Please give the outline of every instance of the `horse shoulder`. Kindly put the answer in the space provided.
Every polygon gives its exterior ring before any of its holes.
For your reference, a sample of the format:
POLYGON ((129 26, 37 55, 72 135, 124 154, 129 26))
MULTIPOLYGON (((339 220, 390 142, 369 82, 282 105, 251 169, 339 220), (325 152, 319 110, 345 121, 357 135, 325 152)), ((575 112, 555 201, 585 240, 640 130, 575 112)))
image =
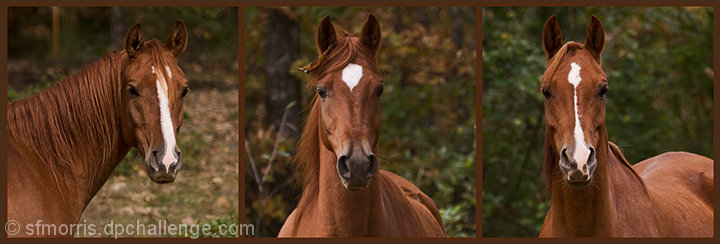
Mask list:
MULTIPOLYGON (((78 219, 74 218, 72 214, 68 213, 68 207, 61 200, 59 193, 53 183, 49 174, 31 150, 22 143, 9 136, 7 150, 7 175, 8 219, 14 220, 20 223, 37 223, 38 221, 48 224, 73 224, 77 223, 78 219), (42 184, 37 184, 37 182, 42 182, 42 184)), ((32 236, 42 236, 38 234, 28 233, 25 230, 18 235, 32 234, 32 236)))
POLYGON ((404 195, 410 202, 414 202, 413 206, 414 205, 418 204, 427 210, 432 214, 433 218, 436 222, 437 226, 441 228, 443 235, 445 233, 441 216, 437 207, 433 200, 412 183, 406 179, 400 176, 388 171, 380 170, 380 175, 388 179, 398 187, 402 191, 404 195))
POLYGON ((279 232, 278 236, 279 238, 283 238, 294 237, 297 231, 296 232, 297 224, 297 220, 296 218, 298 210, 296 209, 292 211, 292 212, 285 221, 279 232))
POLYGON ((554 232, 554 228, 551 220, 553 211, 552 212, 552 208, 550 208, 544 219, 543 224, 540 231, 539 237, 544 238, 556 237, 556 235, 552 232, 554 232))

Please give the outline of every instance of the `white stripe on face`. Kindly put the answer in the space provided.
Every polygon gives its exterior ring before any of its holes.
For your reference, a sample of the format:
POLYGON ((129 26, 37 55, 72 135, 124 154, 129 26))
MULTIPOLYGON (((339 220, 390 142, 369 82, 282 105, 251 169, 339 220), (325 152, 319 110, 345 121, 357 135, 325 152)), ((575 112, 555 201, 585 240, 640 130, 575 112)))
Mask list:
MULTIPOLYGON (((161 161, 165 168, 167 173, 171 164, 177 162, 177 159, 175 155, 174 150, 176 143, 173 124, 170 112, 168 93, 168 88, 166 80, 163 74, 159 72, 156 73, 154 66, 151 66, 153 73, 155 73, 157 77, 156 83, 158 94, 160 113, 160 119, 161 129, 164 140, 165 148, 165 152, 161 161)), ((172 74, 168 66, 165 66, 169 78, 172 78, 172 74)))
POLYGON ((568 82, 574 86, 574 107, 575 121, 574 132, 575 148, 574 152, 573 157, 577 164, 578 170, 585 172, 584 167, 587 163, 590 152, 585 142, 584 133, 579 120, 580 117, 578 108, 577 87, 580 83, 582 79, 580 76, 581 67, 574 62, 571 65, 571 70, 568 75, 568 82))
POLYGON ((165 65, 165 68, 167 73, 169 77, 167 78, 172 79, 172 73, 168 65, 165 65))
POLYGON ((352 92, 353 88, 358 84, 363 75, 363 70, 362 66, 352 63, 350 63, 343 69, 342 74, 342 79, 352 92))

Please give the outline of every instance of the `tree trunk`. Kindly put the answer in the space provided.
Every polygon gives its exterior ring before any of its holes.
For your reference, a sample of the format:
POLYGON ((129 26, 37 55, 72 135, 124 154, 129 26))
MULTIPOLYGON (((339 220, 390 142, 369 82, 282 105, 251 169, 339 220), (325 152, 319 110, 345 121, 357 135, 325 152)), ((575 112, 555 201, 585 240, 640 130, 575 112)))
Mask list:
POLYGON ((124 48, 124 44, 123 40, 125 35, 125 32, 129 26, 123 26, 122 22, 122 18, 123 14, 122 8, 118 7, 110 7, 110 16, 109 20, 110 26, 110 39, 112 42, 113 50, 119 50, 124 48))
POLYGON ((297 21, 289 16, 282 9, 275 8, 267 10, 267 22, 265 39, 262 44, 262 50, 266 59, 266 73, 267 81, 265 103, 267 110, 267 118, 266 122, 279 126, 281 122, 286 106, 292 102, 296 104, 287 112, 287 116, 285 124, 284 134, 292 138, 297 137, 298 133, 297 129, 301 126, 300 114, 301 92, 300 81, 291 75, 290 72, 293 63, 297 56, 300 29, 297 21))
POLYGON ((464 8, 468 7, 450 7, 451 16, 453 16, 451 25, 452 35, 452 40, 456 47, 458 49, 462 48, 464 40, 465 35, 463 27, 464 27, 464 8))

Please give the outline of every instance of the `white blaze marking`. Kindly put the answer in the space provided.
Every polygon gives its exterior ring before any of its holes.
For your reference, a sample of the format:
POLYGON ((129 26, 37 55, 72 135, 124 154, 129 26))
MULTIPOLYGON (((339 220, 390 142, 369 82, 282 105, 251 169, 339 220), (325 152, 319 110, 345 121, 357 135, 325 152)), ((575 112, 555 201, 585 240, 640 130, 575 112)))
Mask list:
MULTIPOLYGON (((165 167, 167 173, 171 164, 177 162, 177 158, 175 156, 174 150, 176 142, 175 138, 174 129, 170 112, 167 83, 165 77, 160 73, 156 73, 154 66, 151 66, 152 72, 156 74, 157 78, 156 83, 158 94, 160 113, 160 117, 161 129, 164 140, 165 148, 165 152, 161 161, 165 167)), ((168 66, 165 66, 169 78, 172 78, 172 74, 168 66)))
POLYGON ((574 107, 575 121, 574 132, 575 148, 574 152, 573 157, 577 164, 578 170, 585 172, 585 170, 583 170, 584 166, 587 162, 590 152, 585 142, 584 133, 579 120, 580 115, 579 114, 577 92, 577 87, 580 83, 582 79, 580 76, 581 67, 574 62, 571 65, 571 70, 568 75, 568 82, 574 86, 574 107))
POLYGON ((165 65, 165 68, 167 73, 169 77, 167 78, 172 79, 172 73, 168 65, 165 65))
POLYGON ((352 93, 353 88, 358 84, 363 74, 363 70, 362 66, 352 63, 350 63, 343 69, 342 74, 342 79, 350 89, 352 93))

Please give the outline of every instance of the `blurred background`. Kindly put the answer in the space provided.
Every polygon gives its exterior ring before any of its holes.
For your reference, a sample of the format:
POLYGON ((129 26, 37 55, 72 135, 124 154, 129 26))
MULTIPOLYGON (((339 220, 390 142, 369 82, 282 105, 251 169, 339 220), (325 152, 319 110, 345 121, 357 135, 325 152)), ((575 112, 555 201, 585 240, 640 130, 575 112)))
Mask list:
POLYGON ((583 43, 591 15, 599 16, 606 31, 603 65, 610 87, 606 101, 606 121, 609 139, 618 145, 632 164, 667 151, 687 151, 713 158, 713 69, 713 9, 709 7, 596 7, 568 8, 560 7, 504 8, 483 8, 483 206, 483 237, 513 237, 538 236, 543 221, 549 207, 550 196, 545 191, 545 183, 542 179, 542 151, 544 136, 544 120, 543 97, 539 89, 546 62, 541 39, 544 22, 552 15, 556 15, 562 30, 564 43, 571 40, 583 43))
POLYGON ((448 236, 456 237, 475 236, 476 181, 475 176, 475 93, 476 28, 475 8, 468 7, 378 8, 327 7, 282 7, 278 8, 245 8, 245 15, 245 108, 245 163, 246 220, 248 224, 255 224, 256 236, 276 236, 288 215, 297 206, 303 186, 296 179, 292 158, 295 154, 295 144, 302 128, 314 90, 304 88, 309 76, 295 69, 317 58, 315 39, 318 23, 328 14, 334 24, 357 35, 370 12, 379 20, 383 39, 376 58, 386 87, 381 102, 381 129, 379 156, 381 168, 395 173, 411 181, 434 200, 440 210, 448 236))
POLYGON ((161 219, 174 224, 210 224, 216 234, 218 225, 237 223, 238 219, 238 90, 238 8, 185 7, 9 7, 8 12, 8 101, 32 95, 77 72, 85 65, 96 61, 109 51, 123 49, 124 37, 129 27, 140 21, 146 40, 157 39, 164 41, 173 29, 177 20, 183 21, 189 29, 189 39, 186 52, 178 57, 178 64, 183 70, 192 90, 185 99, 183 127, 177 137, 179 147, 183 153, 183 167, 174 183, 161 185, 152 182, 147 175, 142 159, 134 148, 117 167, 110 178, 84 211, 80 223, 96 224, 99 229, 112 220, 115 224, 156 223, 161 219))

